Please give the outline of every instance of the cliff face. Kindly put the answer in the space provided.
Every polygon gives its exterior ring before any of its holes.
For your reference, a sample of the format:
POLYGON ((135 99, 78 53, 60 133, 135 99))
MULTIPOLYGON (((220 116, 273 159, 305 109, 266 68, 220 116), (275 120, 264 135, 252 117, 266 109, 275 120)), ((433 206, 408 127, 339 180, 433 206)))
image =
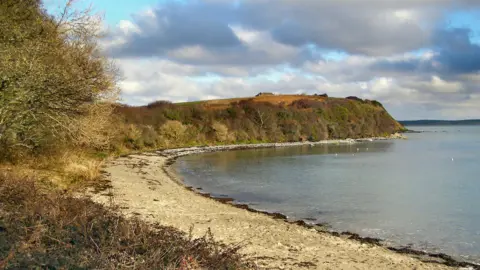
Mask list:
POLYGON ((393 119, 380 103, 376 101, 363 100, 353 97, 344 99, 321 96, 289 95, 262 95, 258 97, 173 104, 161 101, 140 107, 118 106, 117 112, 126 128, 123 137, 128 147, 168 147, 212 143, 219 143, 277 142, 350 138, 356 138, 388 135, 403 129, 403 126, 393 119), (130 131, 135 128, 135 132, 130 131))

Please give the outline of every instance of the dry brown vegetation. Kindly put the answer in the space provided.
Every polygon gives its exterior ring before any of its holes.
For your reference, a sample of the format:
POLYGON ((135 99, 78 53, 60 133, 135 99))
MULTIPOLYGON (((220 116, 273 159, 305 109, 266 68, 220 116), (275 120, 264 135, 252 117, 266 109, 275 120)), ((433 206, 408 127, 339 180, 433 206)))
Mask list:
POLYGON ((116 71, 107 58, 100 54, 97 42, 101 25, 99 17, 86 11, 75 11, 72 7, 72 1, 68 1, 62 13, 55 18, 45 13, 39 0, 1 0, 0 6, 0 159, 11 161, 34 155, 53 154, 73 145, 96 148, 108 147, 109 135, 103 132, 112 111, 112 101, 116 100, 116 71))
POLYGON ((321 96, 295 95, 277 95, 271 94, 269 95, 258 95, 254 97, 234 98, 228 99, 208 100, 204 101, 194 102, 179 103, 179 105, 185 105, 200 104, 209 109, 225 109, 229 107, 233 103, 243 102, 248 101, 256 103, 267 103, 275 105, 279 105, 281 104, 286 105, 290 105, 294 102, 303 99, 315 101, 324 101, 327 99, 321 96))
POLYGON ((28 178, 19 178, 11 174, 0 173, 0 269, 168 269, 196 269, 202 267, 208 269, 240 269, 248 267, 237 253, 238 247, 228 247, 214 241, 207 231, 204 238, 194 239, 172 228, 155 225, 148 225, 136 219, 126 219, 113 211, 84 198, 74 198, 56 191, 42 189, 38 182, 28 178))
MULTIPOLYGON (((194 239, 172 228, 147 224, 135 219, 128 219, 119 215, 114 208, 108 209, 87 199, 71 196, 86 186, 100 180, 103 161, 111 153, 113 138, 118 138, 115 119, 112 115, 117 94, 116 69, 100 52, 97 42, 102 19, 88 10, 73 10, 73 0, 67 1, 64 9, 56 16, 51 16, 44 11, 40 0, 1 0, 0 5, 0 269, 195 269, 199 268, 216 269, 238 269, 244 266, 236 247, 227 247, 212 240, 211 234, 199 239, 194 239)), ((181 123, 173 121, 161 129, 155 131, 172 140, 186 132, 181 123)), ((132 125, 124 129, 132 136, 137 136, 138 126, 132 125)))

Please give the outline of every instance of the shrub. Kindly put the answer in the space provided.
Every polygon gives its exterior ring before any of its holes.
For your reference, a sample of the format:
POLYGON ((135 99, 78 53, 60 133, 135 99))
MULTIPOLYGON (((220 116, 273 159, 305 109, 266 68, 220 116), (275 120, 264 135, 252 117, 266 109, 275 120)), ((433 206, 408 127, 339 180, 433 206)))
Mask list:
POLYGON ((347 97, 346 98, 346 99, 360 102, 365 102, 363 100, 355 96, 349 96, 347 97))
POLYGON ((130 124, 125 127, 126 128, 120 132, 123 136, 123 142, 128 148, 133 149, 139 149, 143 144, 141 146, 139 142, 141 141, 142 133, 140 129, 140 128, 133 124, 130 124))
POLYGON ((174 121, 180 121, 182 120, 181 113, 182 111, 175 108, 168 108, 163 111, 165 112, 163 112, 166 119, 174 121))
POLYGON ((172 104, 173 103, 169 101, 159 100, 160 101, 155 101, 148 104, 147 105, 146 107, 150 109, 158 108, 162 108, 171 106, 172 104))
POLYGON ((239 130, 235 131, 235 137, 238 143, 239 142, 244 143, 249 141, 250 139, 248 133, 243 130, 239 130))
POLYGON ((126 219, 121 215, 87 199, 73 198, 55 191, 47 191, 39 187, 33 179, 19 178, 3 172, 0 175, 0 243, 0 269, 153 269, 249 269, 248 265, 237 252, 239 247, 226 246, 215 241, 208 231, 204 238, 195 239, 173 228, 156 225, 148 225, 137 219, 126 219))
POLYGON ((118 131, 112 126, 112 115, 114 107, 109 103, 97 103, 89 106, 85 115, 81 117, 73 118, 68 128, 73 131, 74 137, 72 137, 72 144, 78 147, 89 148, 99 150, 104 150, 110 147, 110 142, 114 137, 118 131))
POLYGON ((376 100, 372 100, 371 103, 376 106, 379 107, 383 107, 383 106, 380 102, 376 100))
POLYGON ((164 141, 162 142, 167 146, 180 144, 184 142, 184 138, 187 127, 180 122, 178 121, 173 121, 169 120, 159 128, 159 134, 164 141))
POLYGON ((295 107, 299 109, 316 108, 322 107, 323 103, 322 102, 310 99, 302 99, 294 101, 291 105, 293 107, 295 107))
POLYGON ((1 0, 0 5, 0 28, 3 32, 0 36, 0 152, 3 158, 11 159, 20 152, 39 155, 56 146, 72 143, 102 148, 106 146, 109 136, 105 136, 103 126, 111 111, 105 106, 99 105, 106 101, 111 102, 116 100, 117 89, 116 85, 117 73, 115 67, 100 54, 96 41, 102 25, 98 17, 87 12, 76 12, 71 10, 68 4, 62 17, 56 18, 45 14, 39 0, 1 0))
POLYGON ((215 122, 212 124, 212 128, 215 134, 215 137, 217 141, 221 142, 225 142, 229 140, 229 134, 228 127, 225 125, 219 122, 215 122))
POLYGON ((142 131, 142 137, 143 143, 146 147, 153 148, 151 147, 156 147, 158 143, 159 136, 153 127, 149 125, 145 126, 143 126, 142 131))
POLYGON ((299 141, 301 135, 300 131, 301 127, 299 123, 297 121, 293 120, 286 120, 282 127, 283 133, 284 133, 287 140, 293 142, 299 141))

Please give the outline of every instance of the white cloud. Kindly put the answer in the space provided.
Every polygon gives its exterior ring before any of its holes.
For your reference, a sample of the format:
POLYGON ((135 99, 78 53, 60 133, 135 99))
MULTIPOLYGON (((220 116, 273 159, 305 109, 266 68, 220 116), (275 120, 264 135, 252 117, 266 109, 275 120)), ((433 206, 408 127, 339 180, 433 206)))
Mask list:
POLYGON ((130 21, 126 20, 121 20, 117 25, 119 30, 125 35, 129 35, 133 33, 141 33, 141 29, 130 21))
POLYGON ((444 80, 443 80, 437 76, 432 76, 432 80, 430 86, 431 86, 433 91, 435 91, 447 93, 456 93, 461 91, 463 87, 462 83, 460 82, 448 82, 444 80))
POLYGON ((205 0, 175 4, 168 0, 157 6, 135 15, 133 19, 120 21, 117 28, 103 46, 115 57, 124 76, 121 86, 124 103, 143 104, 159 99, 178 101, 250 96, 260 92, 297 93, 327 93, 332 96, 355 96, 379 100, 401 118, 471 114, 471 117, 480 117, 479 102, 480 65, 475 64, 480 47, 469 42, 468 31, 445 30, 439 31, 438 26, 445 22, 447 11, 463 8, 478 9, 480 2, 464 0, 367 0, 363 1, 353 0, 244 0, 235 5, 229 0, 205 0))

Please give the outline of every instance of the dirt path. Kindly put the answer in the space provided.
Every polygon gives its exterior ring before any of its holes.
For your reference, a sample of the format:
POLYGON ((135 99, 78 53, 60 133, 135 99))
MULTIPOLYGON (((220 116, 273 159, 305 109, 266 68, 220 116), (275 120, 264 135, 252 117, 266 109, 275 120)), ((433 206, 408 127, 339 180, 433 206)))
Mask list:
MULTIPOLYGON (((153 155, 135 155, 118 159, 109 164, 106 170, 110 175, 114 202, 122 207, 125 214, 139 216, 147 221, 158 222, 163 225, 172 226, 187 232, 193 226, 194 235, 199 236, 204 235, 209 228, 216 239, 228 244, 239 244, 243 246, 241 252, 254 259, 260 268, 272 269, 452 269, 442 265, 431 263, 423 263, 415 258, 390 251, 383 247, 366 244, 334 236, 280 220, 258 213, 254 213, 209 199, 188 190, 170 178, 163 168, 168 159, 164 157, 153 155)), ((109 198, 102 195, 95 195, 94 200, 107 203, 109 198)))

